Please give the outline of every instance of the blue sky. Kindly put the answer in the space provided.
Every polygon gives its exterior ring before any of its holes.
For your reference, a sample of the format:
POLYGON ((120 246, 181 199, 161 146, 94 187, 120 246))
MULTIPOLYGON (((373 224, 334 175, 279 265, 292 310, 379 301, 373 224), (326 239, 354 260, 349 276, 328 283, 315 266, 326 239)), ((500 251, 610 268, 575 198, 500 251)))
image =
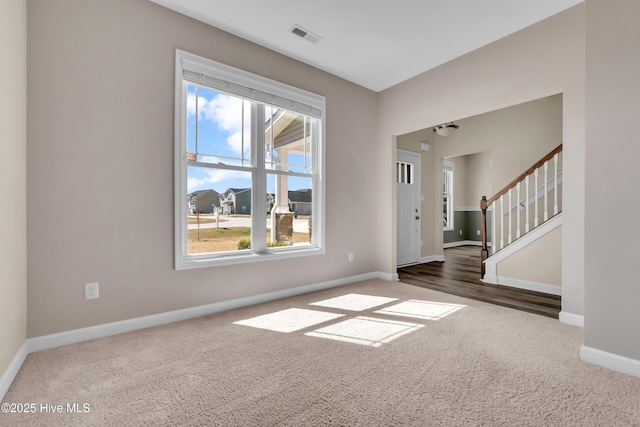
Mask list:
MULTIPOLYGON (((238 98, 209 89, 198 87, 197 106, 198 119, 196 122, 196 87, 188 84, 187 99, 187 152, 195 152, 197 134, 199 161, 206 162, 249 166, 250 158, 249 143, 250 139, 249 102, 238 98)), ((251 186, 251 177, 249 173, 219 169, 188 167, 188 193, 204 189, 213 189, 221 193, 228 188, 247 188, 251 186)), ((310 178, 290 177, 288 187, 292 190, 312 187, 310 178)), ((303 164, 303 156, 290 155, 289 163, 303 164)), ((268 177, 267 191, 273 194, 273 175, 268 177)))

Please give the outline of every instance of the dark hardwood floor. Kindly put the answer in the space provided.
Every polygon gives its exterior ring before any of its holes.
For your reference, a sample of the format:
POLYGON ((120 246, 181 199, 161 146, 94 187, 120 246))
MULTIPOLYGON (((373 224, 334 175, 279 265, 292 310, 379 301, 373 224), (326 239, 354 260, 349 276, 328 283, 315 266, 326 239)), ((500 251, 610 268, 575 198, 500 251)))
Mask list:
POLYGON ((508 307, 557 319, 561 308, 561 300, 560 296, 553 295, 504 286, 487 284, 480 281, 480 248, 476 246, 460 246, 444 250, 445 262, 433 262, 398 268, 399 277, 402 282, 460 296, 495 304, 508 307))

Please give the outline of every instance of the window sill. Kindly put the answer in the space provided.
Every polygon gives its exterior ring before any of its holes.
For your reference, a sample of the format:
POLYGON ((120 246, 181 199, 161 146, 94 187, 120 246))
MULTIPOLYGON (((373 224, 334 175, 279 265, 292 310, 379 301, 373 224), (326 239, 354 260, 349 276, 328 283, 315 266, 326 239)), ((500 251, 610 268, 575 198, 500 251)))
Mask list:
POLYGON ((184 270, 200 268, 216 267, 249 263, 264 261, 274 261, 282 259, 296 258, 305 256, 316 255, 320 255, 325 253, 324 248, 312 247, 302 249, 298 248, 292 249, 288 248, 268 249, 267 251, 258 253, 257 252, 245 253, 240 254, 236 253, 227 255, 218 255, 214 257, 209 257, 187 256, 176 258, 175 270, 184 270))

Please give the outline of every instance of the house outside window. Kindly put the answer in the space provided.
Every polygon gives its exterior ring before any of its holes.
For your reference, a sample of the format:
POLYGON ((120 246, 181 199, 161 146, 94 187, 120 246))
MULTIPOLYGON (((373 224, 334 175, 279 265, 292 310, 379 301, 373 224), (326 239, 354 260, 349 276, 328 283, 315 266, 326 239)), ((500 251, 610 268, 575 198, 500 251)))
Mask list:
POLYGON ((324 253, 324 131, 325 101, 323 97, 182 51, 176 50, 175 174, 175 242, 175 269, 194 268, 324 253), (199 218, 197 233, 188 218, 188 206, 178 202, 202 189, 211 188, 218 192, 222 217, 199 218), (309 197, 305 219, 295 217, 288 197, 290 192, 308 191, 309 197))
POLYGON ((454 229, 453 200, 453 193, 454 165, 452 162, 444 161, 443 174, 443 227, 444 231, 449 231, 454 229))

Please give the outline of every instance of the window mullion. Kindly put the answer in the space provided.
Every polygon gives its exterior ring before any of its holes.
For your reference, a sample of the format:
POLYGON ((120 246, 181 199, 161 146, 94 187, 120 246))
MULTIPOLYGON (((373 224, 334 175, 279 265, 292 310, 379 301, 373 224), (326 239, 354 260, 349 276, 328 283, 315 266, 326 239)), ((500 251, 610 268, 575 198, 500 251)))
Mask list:
POLYGON ((199 143, 198 139, 199 117, 199 102, 198 98, 199 94, 199 88, 197 85, 195 88, 195 136, 194 134, 195 142, 195 147, 194 152, 195 150, 196 159, 198 158, 199 150, 198 143, 199 143))
POLYGON ((266 183, 265 158, 265 146, 264 142, 265 130, 265 107, 263 104, 252 102, 251 106, 251 125, 252 129, 251 134, 252 167, 252 204, 255 208, 252 211, 252 250, 256 252, 262 252, 266 250, 266 213, 267 209, 266 202, 267 187, 266 183))
POLYGON ((322 207, 321 197, 317 197, 322 194, 322 185, 319 181, 319 174, 317 173, 320 167, 319 162, 319 139, 318 120, 311 120, 309 124, 309 129, 310 145, 309 149, 311 156, 309 167, 312 175, 312 192, 313 198, 311 224, 313 232, 311 236, 311 245, 319 245, 319 241, 318 237, 322 232, 320 218, 322 207))
MULTIPOLYGON (((175 190, 175 196, 176 200, 184 200, 187 194, 183 194, 182 189, 187 187, 187 165, 186 161, 187 135, 186 131, 187 127, 187 84, 183 82, 180 85, 176 84, 176 97, 180 96, 181 104, 176 103, 176 127, 179 119, 180 121, 180 130, 184 129, 185 131, 176 134, 176 138, 179 142, 176 146, 177 150, 175 154, 176 163, 175 167, 178 172, 176 175, 175 190)), ((187 207, 185 203, 175 203, 175 217, 177 222, 174 226, 175 230, 175 239, 178 244, 175 249, 176 253, 176 260, 181 259, 187 255, 187 242, 188 238, 187 219, 187 207)))

